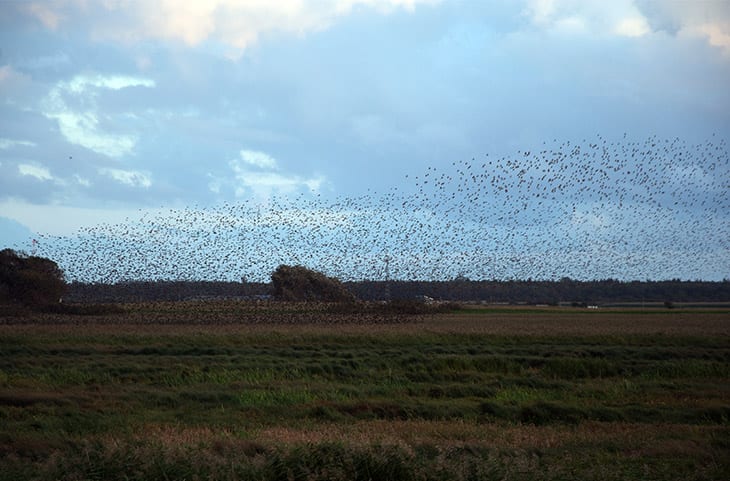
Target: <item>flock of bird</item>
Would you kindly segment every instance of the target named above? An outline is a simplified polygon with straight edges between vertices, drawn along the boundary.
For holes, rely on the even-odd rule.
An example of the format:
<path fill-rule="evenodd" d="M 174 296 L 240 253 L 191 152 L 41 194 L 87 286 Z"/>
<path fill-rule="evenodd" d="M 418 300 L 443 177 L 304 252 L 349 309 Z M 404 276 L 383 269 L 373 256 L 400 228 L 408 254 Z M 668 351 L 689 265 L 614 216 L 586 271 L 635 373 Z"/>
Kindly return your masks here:
<path fill-rule="evenodd" d="M 696 145 L 680 139 L 611 140 L 598 136 L 591 141 L 544 144 L 542 149 L 498 157 L 486 156 L 412 174 L 386 192 L 329 200 L 308 194 L 259 202 L 251 200 L 208 208 L 191 207 L 148 214 L 121 224 L 105 224 L 83 229 L 72 236 L 42 238 L 37 253 L 56 261 L 71 281 L 112 283 L 129 280 L 233 280 L 266 281 L 279 264 L 302 265 L 345 280 L 446 280 L 458 277 L 473 279 L 638 279 L 694 279 L 717 280 L 730 278 L 730 167 L 726 142 L 718 137 Z"/>

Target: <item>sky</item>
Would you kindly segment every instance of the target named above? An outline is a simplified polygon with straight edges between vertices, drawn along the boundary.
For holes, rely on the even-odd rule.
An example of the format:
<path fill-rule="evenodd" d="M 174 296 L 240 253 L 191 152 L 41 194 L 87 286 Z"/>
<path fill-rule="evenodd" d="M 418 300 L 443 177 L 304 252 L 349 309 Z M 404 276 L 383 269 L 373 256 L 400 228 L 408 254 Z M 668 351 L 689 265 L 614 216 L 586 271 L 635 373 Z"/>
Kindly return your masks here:
<path fill-rule="evenodd" d="M 499 157 L 571 142 L 589 145 L 599 137 L 617 143 L 680 138 L 686 152 L 708 141 L 722 149 L 710 196 L 715 208 L 727 205 L 727 196 L 715 190 L 728 187 L 727 144 L 730 132 L 730 0 L 311 0 L 208 0 L 98 0 L 0 1 L 0 244 L 31 250 L 31 238 L 76 238 L 101 225 L 123 225 L 173 209 L 221 209 L 228 205 L 270 205 L 273 198 L 338 201 L 374 193 L 417 192 L 417 178 L 430 168 L 450 173 L 456 164 L 489 155 Z M 719 241 L 712 244 L 722 256 L 707 270 L 655 270 L 656 275 L 721 279 L 730 277 L 728 246 Z M 712 220 L 714 232 L 729 232 L 727 216 Z M 577 268 L 570 274 L 587 276 Z"/>

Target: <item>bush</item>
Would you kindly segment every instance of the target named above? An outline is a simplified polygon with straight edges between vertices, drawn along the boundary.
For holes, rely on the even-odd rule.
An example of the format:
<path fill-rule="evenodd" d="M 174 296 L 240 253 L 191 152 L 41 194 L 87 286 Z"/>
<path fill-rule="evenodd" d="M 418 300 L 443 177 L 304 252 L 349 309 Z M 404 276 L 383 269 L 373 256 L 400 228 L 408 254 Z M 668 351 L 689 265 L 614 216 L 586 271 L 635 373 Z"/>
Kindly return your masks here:
<path fill-rule="evenodd" d="M 66 291 L 66 284 L 63 272 L 56 263 L 49 259 L 35 256 L 28 256 L 10 249 L 5 249 L 0 252 L 0 302 L 11 303 L 16 303 L 31 307 L 43 307 L 57 303 Z"/>
<path fill-rule="evenodd" d="M 355 302 L 355 297 L 344 286 L 339 280 L 327 276 L 319 272 L 300 266 L 294 266 L 280 265 L 271 276 L 275 299 L 287 301 L 312 301 L 335 302 Z"/>

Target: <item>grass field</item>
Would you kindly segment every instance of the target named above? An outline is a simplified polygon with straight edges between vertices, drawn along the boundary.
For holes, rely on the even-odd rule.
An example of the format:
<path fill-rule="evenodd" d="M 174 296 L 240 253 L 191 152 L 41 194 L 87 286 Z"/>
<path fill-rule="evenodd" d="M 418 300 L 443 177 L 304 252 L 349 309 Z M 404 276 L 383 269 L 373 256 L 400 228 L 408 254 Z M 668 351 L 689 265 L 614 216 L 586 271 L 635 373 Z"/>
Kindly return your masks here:
<path fill-rule="evenodd" d="M 103 479 L 415 480 L 492 479 L 525 480 L 597 479 L 645 479 L 730 480 L 730 309 L 664 309 L 472 308 L 453 313 L 394 318 L 330 312 L 325 309 L 275 305 L 252 308 L 240 302 L 129 305 L 125 314 L 89 316 L 49 315 L 0 323 L 0 480 Z"/>

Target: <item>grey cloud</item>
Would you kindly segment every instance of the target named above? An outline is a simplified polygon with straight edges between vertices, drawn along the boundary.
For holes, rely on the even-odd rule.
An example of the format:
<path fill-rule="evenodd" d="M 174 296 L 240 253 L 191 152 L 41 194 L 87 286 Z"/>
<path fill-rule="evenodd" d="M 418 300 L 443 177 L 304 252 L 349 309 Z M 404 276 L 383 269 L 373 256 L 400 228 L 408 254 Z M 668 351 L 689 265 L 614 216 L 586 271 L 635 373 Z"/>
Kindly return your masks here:
<path fill-rule="evenodd" d="M 693 37 L 705 38 L 708 44 L 714 47 L 719 47 L 725 55 L 726 59 L 730 57 L 730 2 L 720 0 L 694 1 L 669 1 L 635 0 L 638 7 L 654 30 L 664 31 L 671 35 L 676 36 L 683 34 Z"/>
<path fill-rule="evenodd" d="M 675 35 L 681 30 L 682 26 L 680 18 L 672 12 L 672 8 L 667 6 L 667 2 L 661 2 L 654 0 L 636 0 L 636 5 L 645 17 L 650 26 L 653 31 L 664 31 L 671 35 Z"/>
<path fill-rule="evenodd" d="M 54 33 L 37 29 L 0 33 L 0 39 L 10 41 L 3 54 L 27 86 L 2 93 L 15 103 L 0 105 L 0 128 L 4 137 L 35 142 L 34 154 L 24 153 L 26 160 L 42 163 L 66 186 L 50 186 L 54 200 L 73 198 L 96 202 L 146 202 L 205 201 L 235 198 L 235 188 L 220 184 L 218 197 L 208 188 L 212 178 L 233 178 L 229 162 L 243 147 L 276 157 L 281 175 L 313 180 L 320 172 L 338 192 L 358 192 L 370 188 L 383 190 L 425 165 L 438 166 L 490 152 L 510 151 L 547 138 L 569 138 L 597 132 L 654 131 L 669 135 L 728 124 L 727 112 L 708 115 L 708 106 L 727 105 L 727 96 L 717 84 L 728 72 L 711 60 L 708 52 L 676 48 L 681 38 L 647 35 L 641 39 L 561 38 L 527 28 L 519 5 L 507 0 L 495 2 L 448 2 L 411 12 L 398 10 L 384 16 L 372 12 L 342 17 L 325 29 L 296 38 L 285 35 L 266 37 L 234 63 L 226 59 L 214 41 L 191 48 L 164 42 L 101 41 L 93 19 L 106 12 L 101 4 L 90 5 L 90 18 L 71 18 Z M 118 157 L 106 157 L 97 143 L 73 144 L 63 137 L 58 117 L 49 119 L 26 110 L 61 82 L 67 83 L 80 74 L 108 77 L 113 74 L 154 80 L 156 87 L 132 86 L 115 90 L 95 86 L 93 98 L 61 92 L 62 101 L 70 113 L 96 113 L 84 125 L 101 140 L 131 140 L 117 149 Z M 115 181 L 108 169 L 149 174 L 152 184 L 146 189 Z M 648 16 L 665 25 L 672 16 L 658 8 Z M 111 20 L 121 27 L 137 17 L 124 15 Z M 41 194 L 30 188 L 28 199 Z M 10 153 L 0 151 L 0 162 Z M 273 184 L 276 178 L 259 178 Z"/>

